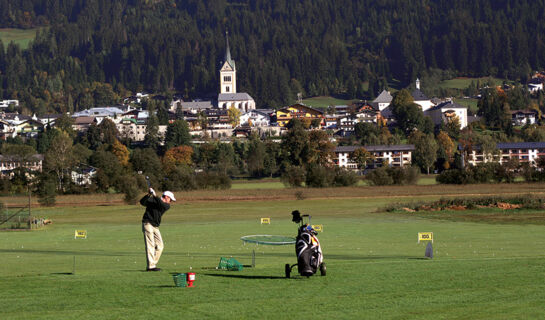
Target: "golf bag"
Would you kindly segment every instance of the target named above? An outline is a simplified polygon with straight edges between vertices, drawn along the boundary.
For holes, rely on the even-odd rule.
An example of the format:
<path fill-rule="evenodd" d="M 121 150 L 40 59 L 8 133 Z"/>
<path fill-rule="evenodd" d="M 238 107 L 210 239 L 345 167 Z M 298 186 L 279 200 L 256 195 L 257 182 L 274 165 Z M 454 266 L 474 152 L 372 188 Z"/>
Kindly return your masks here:
<path fill-rule="evenodd" d="M 295 246 L 297 258 L 297 264 L 300 275 L 308 277 L 314 275 L 321 266 L 323 262 L 322 250 L 315 230 L 310 226 L 304 225 L 299 228 Z"/>
<path fill-rule="evenodd" d="M 296 210 L 292 212 L 293 217 L 292 221 L 296 223 L 300 224 L 297 237 L 296 236 L 295 248 L 297 259 L 297 264 L 292 265 L 288 264 L 285 265 L 285 274 L 287 278 L 290 278 L 291 271 L 294 266 L 297 266 L 299 275 L 309 277 L 315 274 L 319 268 L 322 277 L 326 275 L 326 266 L 324 262 L 320 243 L 317 237 L 317 232 L 312 227 L 310 223 L 310 215 L 301 215 L 299 211 Z M 308 223 L 304 223 L 305 217 L 308 221 Z"/>

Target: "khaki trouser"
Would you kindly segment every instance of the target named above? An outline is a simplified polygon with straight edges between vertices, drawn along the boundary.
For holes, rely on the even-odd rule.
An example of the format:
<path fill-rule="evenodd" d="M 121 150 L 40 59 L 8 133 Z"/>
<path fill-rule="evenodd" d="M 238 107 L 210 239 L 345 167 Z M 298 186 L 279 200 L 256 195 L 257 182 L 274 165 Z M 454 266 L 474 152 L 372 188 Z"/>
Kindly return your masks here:
<path fill-rule="evenodd" d="M 161 235 L 159 229 L 146 222 L 147 223 L 143 223 L 142 229 L 144 236 L 146 252 L 147 264 L 147 268 L 150 269 L 155 268 L 159 260 L 162 253 L 164 247 Z"/>

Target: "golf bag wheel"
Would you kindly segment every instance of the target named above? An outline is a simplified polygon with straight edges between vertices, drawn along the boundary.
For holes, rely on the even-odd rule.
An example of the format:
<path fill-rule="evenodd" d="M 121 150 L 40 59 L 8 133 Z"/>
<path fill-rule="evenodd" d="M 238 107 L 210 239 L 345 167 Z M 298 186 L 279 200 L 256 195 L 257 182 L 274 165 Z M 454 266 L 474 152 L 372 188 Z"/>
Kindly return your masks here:
<path fill-rule="evenodd" d="M 325 263 L 320 264 L 320 268 L 319 266 L 321 276 L 326 276 L 326 267 Z"/>
<path fill-rule="evenodd" d="M 286 278 L 290 278 L 291 270 L 290 264 L 286 264 L 285 267 L 285 274 Z"/>

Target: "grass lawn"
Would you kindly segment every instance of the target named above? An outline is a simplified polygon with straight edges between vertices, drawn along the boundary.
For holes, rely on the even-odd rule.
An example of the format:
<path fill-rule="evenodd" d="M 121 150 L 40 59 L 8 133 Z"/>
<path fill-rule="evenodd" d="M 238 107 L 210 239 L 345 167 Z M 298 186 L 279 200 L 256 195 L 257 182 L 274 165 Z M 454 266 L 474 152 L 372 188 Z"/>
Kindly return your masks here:
<path fill-rule="evenodd" d="M 308 106 L 319 109 L 323 110 L 327 109 L 328 106 L 333 105 L 346 105 L 350 104 L 353 100 L 345 100 L 327 96 L 321 96 L 317 97 L 314 97 L 306 99 L 303 99 L 303 103 Z"/>
<path fill-rule="evenodd" d="M 0 39 L 3 43 L 5 48 L 7 48 L 7 45 L 12 41 L 17 44 L 23 49 L 27 48 L 30 41 L 34 39 L 36 35 L 36 31 L 40 28 L 28 29 L 15 29 L 5 28 L 0 30 Z"/>
<path fill-rule="evenodd" d="M 0 300 L 4 302 L 0 312 L 0 319 L 173 319 L 233 318 L 240 319 L 292 319 L 305 314 L 317 319 L 468 319 L 536 319 L 544 317 L 545 277 L 545 226 L 540 224 L 519 224 L 458 221 L 404 213 L 384 213 L 379 210 L 392 201 L 404 201 L 418 194 L 427 199 L 437 199 L 439 194 L 472 193 L 476 190 L 506 192 L 505 188 L 484 185 L 449 187 L 433 185 L 398 188 L 347 188 L 307 191 L 315 197 L 302 200 L 282 198 L 280 190 L 253 190 L 260 198 L 240 200 L 222 200 L 221 193 L 210 192 L 211 201 L 183 196 L 164 217 L 161 229 L 166 246 L 159 265 L 164 270 L 156 273 L 144 273 L 145 260 L 140 221 L 143 210 L 140 206 L 118 205 L 113 206 L 79 205 L 34 209 L 34 215 L 52 218 L 53 224 L 37 231 L 0 231 Z M 296 262 L 293 246 L 265 246 L 245 245 L 238 239 L 244 235 L 257 234 L 296 235 L 296 225 L 291 222 L 290 212 L 295 209 L 311 214 L 313 224 L 323 224 L 324 232 L 319 234 L 327 267 L 327 276 L 284 278 L 284 264 Z M 256 254 L 256 267 L 237 272 L 214 270 L 221 257 L 233 257 L 245 264 L 250 264 L 253 250 Z M 417 232 L 434 231 L 434 260 L 424 259 L 425 244 L 417 244 Z M 171 273 L 190 271 L 196 272 L 195 288 L 176 288 Z M 89 238 L 74 240 L 75 229 L 86 229 Z M 541 185 L 528 186 L 520 183 L 511 190 L 543 189 Z M 362 196 L 343 198 L 342 193 L 362 189 Z M 271 225 L 260 225 L 260 217 L 271 217 Z M 250 190 L 231 190 L 228 197 L 237 193 L 250 194 Z M 264 194 L 277 193 L 280 198 L 268 199 Z M 331 197 L 317 195 L 327 192 Z"/>
<path fill-rule="evenodd" d="M 476 84 L 479 80 L 481 84 L 485 83 L 490 79 L 489 77 L 473 78 L 459 77 L 461 78 L 456 78 L 448 80 L 441 81 L 438 85 L 443 88 L 465 89 L 466 88 L 470 85 L 473 80 Z M 500 85 L 502 84 L 504 80 L 499 78 L 492 78 L 492 79 L 496 85 Z"/>

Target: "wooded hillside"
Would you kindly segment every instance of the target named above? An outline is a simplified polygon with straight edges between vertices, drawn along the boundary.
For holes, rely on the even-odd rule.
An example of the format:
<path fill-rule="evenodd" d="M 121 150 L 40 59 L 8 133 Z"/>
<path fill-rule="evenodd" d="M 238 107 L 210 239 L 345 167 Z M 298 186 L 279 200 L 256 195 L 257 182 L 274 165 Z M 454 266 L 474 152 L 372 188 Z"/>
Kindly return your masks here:
<path fill-rule="evenodd" d="M 344 95 L 348 98 L 372 98 L 394 78 L 404 87 L 431 69 L 449 70 L 459 76 L 496 76 L 525 82 L 531 71 L 542 69 L 545 59 L 544 27 L 545 3 L 541 1 L 447 0 L 316 0 L 312 1 L 270 0 L 65 0 L 0 0 L 0 27 L 22 28 L 47 27 L 40 32 L 28 50 L 0 42 L 0 98 L 20 99 L 23 105 L 39 113 L 80 110 L 91 106 L 112 104 L 129 91 L 182 92 L 189 98 L 212 96 L 218 93 L 218 70 L 225 51 L 225 32 L 228 31 L 232 57 L 236 61 L 238 74 L 238 91 L 250 92 L 259 107 L 278 107 L 294 102 L 297 92 L 303 92 L 304 96 L 327 95 Z"/>

